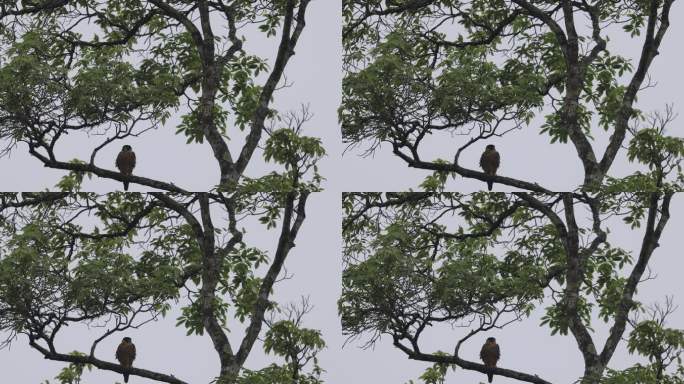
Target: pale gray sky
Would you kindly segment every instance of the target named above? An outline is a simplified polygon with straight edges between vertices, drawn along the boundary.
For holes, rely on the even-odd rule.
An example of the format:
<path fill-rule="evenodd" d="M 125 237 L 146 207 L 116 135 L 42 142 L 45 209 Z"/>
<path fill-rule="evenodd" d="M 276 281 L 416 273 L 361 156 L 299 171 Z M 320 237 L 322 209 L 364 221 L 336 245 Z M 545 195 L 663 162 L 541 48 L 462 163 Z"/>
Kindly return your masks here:
<path fill-rule="evenodd" d="M 486 144 L 495 144 L 501 156 L 501 165 L 497 174 L 525 180 L 537 180 L 549 190 L 560 191 L 574 189 L 582 183 L 583 169 L 572 144 L 550 144 L 549 135 L 539 134 L 544 114 L 538 114 L 528 127 L 470 146 L 461 156 L 460 165 L 469 168 L 479 170 L 479 158 Z M 678 22 L 684 15 L 684 4 L 675 1 L 671 13 L 671 26 L 652 65 L 650 73 L 652 82 L 657 83 L 655 87 L 643 90 L 638 95 L 636 106 L 644 112 L 663 111 L 666 104 L 673 104 L 675 112 L 684 112 L 684 95 L 681 91 L 684 83 L 680 65 L 682 59 L 681 38 L 684 34 L 684 23 Z M 359 156 L 367 146 L 349 148 L 342 159 L 346 171 L 342 179 L 348 190 L 383 191 L 399 191 L 417 187 L 430 172 L 407 167 L 404 161 L 392 154 L 391 146 L 385 145 L 375 152 L 374 157 L 364 158 Z M 439 158 L 451 161 L 458 147 L 466 142 L 468 136 L 452 136 L 447 132 L 427 135 L 420 147 L 421 157 L 425 162 Z M 608 47 L 611 53 L 633 59 L 633 66 L 637 66 L 642 45 L 643 37 L 630 38 L 619 26 L 611 26 Z M 463 192 L 482 190 L 484 182 L 458 177 L 448 181 L 446 189 Z M 624 152 L 614 161 L 611 176 L 621 176 L 632 173 L 635 166 L 628 164 Z M 609 136 L 599 128 L 591 131 L 596 140 L 593 144 L 596 155 L 600 160 Z M 670 127 L 668 134 L 684 138 L 684 116 L 680 116 Z M 494 191 L 514 191 L 512 187 L 495 185 Z M 628 79 L 621 82 L 626 85 Z"/>
<path fill-rule="evenodd" d="M 280 110 L 295 109 L 302 103 L 309 103 L 314 116 L 306 129 L 307 134 L 321 137 L 328 153 L 321 165 L 326 190 L 310 198 L 307 220 L 285 266 L 295 277 L 279 284 L 274 297 L 281 302 L 296 300 L 302 295 L 310 295 L 314 309 L 305 320 L 306 326 L 321 329 L 328 346 L 320 356 L 326 382 L 334 384 L 370 383 L 402 384 L 417 377 L 428 364 L 409 360 L 392 346 L 390 340 L 382 339 L 374 350 L 361 350 L 359 342 L 352 342 L 344 348 L 336 302 L 340 293 L 341 258 L 340 253 L 340 195 L 341 191 L 402 190 L 417 186 L 426 173 L 407 168 L 385 148 L 372 159 L 361 159 L 353 151 L 343 156 L 336 109 L 340 101 L 341 62 L 341 1 L 314 0 L 310 7 L 307 27 L 285 74 L 293 86 L 278 93 L 274 102 Z M 137 174 L 170 181 L 189 190 L 202 190 L 215 184 L 218 172 L 207 144 L 185 145 L 185 138 L 174 135 L 176 120 L 170 120 L 165 128 L 131 141 L 138 157 Z M 171 317 L 132 333 L 139 352 L 137 366 L 171 373 L 192 383 L 208 383 L 218 369 L 218 362 L 208 337 L 186 337 L 184 329 L 174 328 L 175 316 Z M 517 324 L 496 335 L 502 346 L 502 366 L 536 373 L 556 383 L 571 383 L 581 372 L 581 358 L 571 337 L 550 337 L 548 329 L 539 327 L 538 317 L 525 323 Z M 501 173 L 541 180 L 547 187 L 559 190 L 576 186 L 582 176 L 571 145 L 549 145 L 547 137 L 538 135 L 535 127 L 517 133 L 495 143 L 503 155 Z M 661 299 L 667 294 L 675 295 L 675 304 L 684 305 L 684 287 L 679 276 L 683 266 L 679 235 L 684 225 L 684 196 L 676 196 L 672 210 L 673 218 L 655 255 L 653 265 L 659 279 L 647 283 L 639 292 L 639 299 L 647 302 Z M 678 91 L 682 88 L 681 51 L 677 45 L 684 28 L 678 21 L 684 18 L 684 5 L 675 2 L 670 31 L 653 66 L 652 76 L 660 84 L 642 95 L 639 104 L 658 109 L 668 102 L 675 102 L 675 109 L 684 108 L 684 97 Z M 52 378 L 64 364 L 44 360 L 38 353 L 26 347 L 26 339 L 21 339 L 8 350 L 0 350 L 0 368 L 6 383 L 35 384 Z M 25 154 L 26 148 L 21 146 L 10 158 L 0 159 L 0 174 L 6 175 L 1 189 L 9 191 L 52 189 L 63 172 L 46 168 Z M 65 350 L 86 350 L 99 330 L 75 329 L 62 342 Z M 449 349 L 458 337 L 457 331 L 437 331 L 431 344 L 436 348 Z M 120 188 L 120 183 L 97 178 L 84 183 L 84 190 L 104 192 Z M 459 370 L 449 374 L 447 383 L 479 383 L 485 376 Z M 86 374 L 84 383 L 112 383 L 122 377 L 106 370 Z M 482 183 L 459 179 L 449 183 L 449 189 L 466 192 L 481 189 Z M 99 346 L 99 357 L 112 361 L 118 339 L 114 338 Z M 246 365 L 250 368 L 259 368 L 272 362 L 256 349 Z M 111 168 L 120 146 L 113 146 L 99 157 L 101 166 Z M 642 232 L 614 232 L 626 246 L 635 246 Z M 273 52 L 273 39 L 268 44 L 249 39 L 247 49 L 264 53 Z M 68 158 L 89 153 L 82 140 L 64 151 Z M 612 44 L 635 53 L 638 48 L 634 41 L 612 38 Z M 633 361 L 622 350 L 613 360 L 614 367 L 627 366 Z M 463 348 L 464 356 L 477 360 L 478 339 Z M 683 307 L 672 319 L 671 326 L 684 327 Z M 448 142 L 434 146 L 435 155 L 449 152 Z M 476 165 L 479 152 L 474 150 L 462 159 Z M 272 239 L 273 233 L 251 233 L 261 241 Z M 496 376 L 495 383 L 507 384 L 515 382 Z M 132 377 L 130 383 L 152 383 L 138 377 Z M 142 187 L 132 184 L 131 191 L 144 191 Z M 250 169 L 252 175 L 259 174 L 258 166 Z"/>
<path fill-rule="evenodd" d="M 473 361 L 479 362 L 479 351 L 487 336 L 494 336 L 500 345 L 502 356 L 498 366 L 538 375 L 553 383 L 572 383 L 582 374 L 583 360 L 572 336 L 550 336 L 549 327 L 540 327 L 540 320 L 545 306 L 549 304 L 548 299 L 543 306 L 539 306 L 528 320 L 511 324 L 503 329 L 477 335 L 463 345 L 459 357 Z M 646 305 L 665 302 L 665 296 L 673 295 L 675 304 L 683 307 L 670 318 L 668 326 L 684 329 L 684 287 L 680 282 L 680 273 L 682 266 L 681 252 L 677 236 L 684 224 L 684 194 L 678 194 L 672 207 L 673 219 L 669 222 L 660 247 L 656 251 L 651 264 L 652 272 L 657 278 L 644 283 L 639 287 L 637 300 Z M 409 379 L 418 377 L 429 364 L 408 360 L 402 352 L 392 346 L 392 339 L 388 337 L 377 342 L 375 351 L 363 350 L 347 355 L 353 358 L 350 364 L 383 373 L 373 377 L 383 378 L 388 383 L 404 383 Z M 426 353 L 438 351 L 452 352 L 458 340 L 467 333 L 468 328 L 452 328 L 447 324 L 427 330 L 420 340 L 421 350 Z M 607 241 L 613 246 L 634 252 L 635 258 L 644 232 L 640 229 L 632 230 L 618 219 L 612 218 L 605 223 L 611 230 Z M 458 369 L 448 373 L 446 383 L 471 383 L 486 382 L 486 376 L 480 373 Z M 618 349 L 610 365 L 611 368 L 625 368 L 640 360 L 629 355 L 623 343 Z M 594 338 L 597 348 L 602 348 L 609 328 L 595 317 L 591 324 L 597 332 Z M 463 220 L 446 215 L 441 223 L 452 229 Z M 582 210 L 576 209 L 579 225 L 586 225 L 591 217 Z M 506 384 L 520 383 L 519 381 L 497 376 L 493 383 Z M 362 338 L 346 347 L 362 345 L 367 339 Z M 364 376 L 360 374 L 353 378 L 361 381 Z M 625 269 L 624 276 L 630 269 Z"/>
<path fill-rule="evenodd" d="M 537 310 L 529 321 L 514 324 L 495 334 L 502 350 L 500 366 L 536 374 L 554 383 L 573 383 L 582 373 L 582 358 L 572 336 L 551 336 L 548 328 L 539 326 L 542 311 Z M 493 141 L 502 157 L 499 173 L 525 180 L 538 180 L 545 187 L 558 191 L 576 188 L 581 183 L 583 172 L 572 144 L 550 144 L 548 136 L 538 134 L 542 119 L 535 119 L 530 126 Z M 669 326 L 684 329 L 684 286 L 681 282 L 680 273 L 684 266 L 680 235 L 684 226 L 684 195 L 680 194 L 673 201 L 671 221 L 650 265 L 658 279 L 644 283 L 639 290 L 637 299 L 645 303 L 662 302 L 666 295 L 674 295 L 674 302 L 681 307 L 671 318 Z M 637 106 L 645 112 L 664 109 L 665 104 L 673 104 L 675 111 L 681 113 L 684 106 L 684 78 L 681 74 L 682 55 L 680 37 L 684 35 L 684 25 L 680 21 L 684 19 L 684 4 L 676 1 L 671 13 L 671 26 L 650 71 L 651 79 L 657 85 L 640 93 Z M 341 178 L 347 191 L 401 191 L 411 188 L 415 190 L 428 172 L 407 167 L 403 161 L 393 155 L 389 146 L 383 146 L 370 158 L 359 157 L 361 150 L 353 148 L 347 150 L 342 161 L 346 170 Z M 377 343 L 375 349 L 346 353 L 345 363 L 359 373 L 344 377 L 349 381 L 331 381 L 335 383 L 368 382 L 381 379 L 385 383 L 402 383 L 418 377 L 429 364 L 409 360 L 386 338 Z M 437 158 L 451 159 L 462 138 L 433 135 L 422 147 L 422 157 L 427 160 Z M 463 335 L 457 330 L 441 329 L 431 331 L 432 339 L 424 339 L 423 352 L 437 350 L 452 351 L 456 341 Z M 609 46 L 611 53 L 637 59 L 641 48 L 641 38 L 631 39 L 624 34 L 611 35 Z M 632 251 L 638 250 L 643 231 L 631 231 L 622 224 L 612 228 L 612 242 Z M 448 374 L 446 383 L 471 383 L 486 382 L 486 377 L 481 374 L 458 369 Z M 464 192 L 482 190 L 484 182 L 460 178 L 448 180 L 446 190 Z M 625 368 L 637 361 L 628 354 L 623 343 L 610 363 L 610 368 Z M 480 154 L 485 144 L 474 146 L 462 155 L 461 165 L 477 169 Z M 620 176 L 632 173 L 635 167 L 627 162 L 623 151 L 613 164 L 612 175 Z M 462 348 L 462 357 L 477 361 L 480 347 L 484 340 L 475 339 Z M 596 139 L 597 156 L 601 156 L 608 136 L 601 132 L 591 131 Z M 593 325 L 597 331 L 596 342 L 600 347 L 604 344 L 607 328 L 595 321 Z M 681 115 L 670 127 L 669 135 L 684 137 Z M 519 381 L 495 376 L 494 383 L 511 384 Z M 495 185 L 494 191 L 513 191 L 511 187 Z M 361 341 L 345 347 L 361 346 Z"/>
<path fill-rule="evenodd" d="M 321 137 L 328 154 L 321 162 L 321 170 L 328 179 L 325 192 L 310 197 L 306 220 L 295 249 L 291 252 L 286 264 L 287 272 L 295 277 L 276 286 L 275 299 L 282 303 L 299 300 L 301 295 L 309 295 L 314 309 L 305 319 L 305 326 L 321 329 L 329 346 L 321 355 L 321 365 L 330 372 L 326 374 L 326 382 L 346 382 L 336 377 L 344 366 L 340 365 L 342 337 L 336 309 L 336 300 L 339 295 L 341 270 L 339 229 L 341 224 L 339 194 L 340 189 L 333 176 L 339 168 L 341 149 L 336 109 L 340 102 L 341 64 L 341 2 L 314 0 L 309 7 L 306 28 L 285 73 L 290 87 L 277 92 L 274 105 L 281 111 L 297 110 L 302 103 L 309 105 L 313 118 L 305 127 L 305 134 Z M 163 128 L 131 140 L 138 158 L 137 174 L 170 181 L 189 190 L 204 190 L 216 184 L 219 175 L 208 144 L 185 145 L 185 138 L 174 134 L 178 119 L 173 119 Z M 208 383 L 218 371 L 218 361 L 208 336 L 185 337 L 185 329 L 174 327 L 176 312 L 167 318 L 131 333 L 138 350 L 137 366 L 170 373 L 191 383 Z M 34 384 L 53 378 L 64 364 L 45 360 L 35 351 L 28 348 L 26 339 L 20 339 L 8 350 L 0 350 L 1 383 Z M 0 158 L 0 174 L 10 174 L 12 178 L 5 178 L 0 189 L 7 191 L 24 191 L 52 189 L 64 172 L 47 168 L 26 154 L 26 146 L 21 146 L 8 158 Z M 66 350 L 86 350 L 102 329 L 73 329 L 58 342 Z M 244 47 L 250 52 L 273 58 L 278 40 L 274 38 L 267 41 L 259 35 L 250 35 Z M 99 192 L 121 189 L 121 183 L 110 180 L 96 178 L 84 181 L 83 190 Z M 62 151 L 67 159 L 88 154 L 94 143 L 83 136 Z M 270 252 L 276 247 L 275 231 L 265 231 L 262 226 L 259 231 L 250 232 L 253 240 Z M 122 382 L 121 375 L 104 370 L 85 374 L 85 383 L 112 383 L 116 380 Z M 114 351 L 121 338 L 113 337 L 98 347 L 98 357 L 114 362 Z M 273 362 L 272 358 L 264 356 L 256 346 L 247 364 L 247 368 L 258 369 Z M 111 169 L 121 145 L 114 145 L 98 156 L 100 166 Z M 265 167 L 258 163 L 247 170 L 251 176 L 257 176 Z M 130 383 L 153 383 L 138 377 L 131 377 Z M 131 191 L 147 190 L 137 185 L 131 185 Z"/>

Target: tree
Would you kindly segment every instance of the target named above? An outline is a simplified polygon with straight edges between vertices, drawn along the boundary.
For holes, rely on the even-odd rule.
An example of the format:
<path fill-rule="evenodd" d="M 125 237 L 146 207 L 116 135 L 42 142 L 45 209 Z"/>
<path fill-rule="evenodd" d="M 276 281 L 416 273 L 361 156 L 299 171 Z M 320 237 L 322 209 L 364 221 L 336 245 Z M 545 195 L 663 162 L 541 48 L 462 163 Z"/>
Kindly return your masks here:
<path fill-rule="evenodd" d="M 182 105 L 188 108 L 175 130 L 189 142 L 208 142 L 218 167 L 219 177 L 214 184 L 230 189 L 240 181 L 257 148 L 263 145 L 267 136 L 273 134 L 282 118 L 270 105 L 305 25 L 306 10 L 311 0 L 209 1 L 67 1 L 40 1 L 3 2 L 0 11 L 0 37 L 3 59 L 0 68 L 0 140 L 3 144 L 2 154 L 7 154 L 21 144 L 26 144 L 29 153 L 47 167 L 69 171 L 60 184 L 60 189 L 77 190 L 84 174 L 135 183 L 170 192 L 185 192 L 183 187 L 166 180 L 140 175 L 126 176 L 98 164 L 97 154 L 106 146 L 141 135 L 165 125 L 170 116 Z M 269 67 L 266 59 L 249 53 L 245 34 L 252 36 L 260 30 L 268 37 L 280 36 L 273 62 Z M 89 159 L 60 159 L 67 135 L 85 135 L 102 138 L 93 142 Z M 241 136 L 245 136 L 238 153 L 231 153 L 228 144 L 240 143 Z"/>
<path fill-rule="evenodd" d="M 195 334 L 209 334 L 220 360 L 218 383 L 272 381 L 297 365 L 293 363 L 250 372 L 243 366 L 258 337 L 267 337 L 273 354 L 282 355 L 281 338 L 304 334 L 291 348 L 302 348 L 298 357 L 307 362 L 325 345 L 317 332 L 303 328 L 299 319 L 281 319 L 278 327 L 262 332 L 266 314 L 278 308 L 269 298 L 303 223 L 309 194 L 321 191 L 317 162 L 325 154 L 319 139 L 301 134 L 310 114 L 305 106 L 300 112 L 280 113 L 270 106 L 305 26 L 308 0 L 239 1 L 54 1 L 4 2 L 0 8 L 2 60 L 0 64 L 0 137 L 5 155 L 25 144 L 30 154 L 48 167 L 68 171 L 57 186 L 64 192 L 80 191 L 83 176 L 124 180 L 167 192 L 148 195 L 38 194 L 3 194 L 0 206 L 3 249 L 0 254 L 0 330 L 9 332 L 8 343 L 20 334 L 28 336 L 29 344 L 49 359 L 68 362 L 75 367 L 89 366 L 120 372 L 120 365 L 95 358 L 97 343 L 114 333 L 142 325 L 167 313 L 170 305 L 187 289 L 192 302 L 184 307 L 178 325 Z M 175 131 L 189 142 L 208 142 L 220 173 L 210 192 L 191 193 L 172 181 L 137 175 L 127 176 L 97 164 L 98 153 L 108 145 L 162 128 L 181 105 L 188 107 Z M 111 326 L 86 353 L 64 353 L 55 344 L 55 335 L 69 323 L 97 322 Z M 242 223 L 256 221 L 277 232 L 272 256 L 248 244 Z M 89 159 L 60 159 L 67 134 L 103 138 L 93 143 Z M 273 63 L 250 53 L 247 38 L 261 31 L 267 38 L 279 37 Z M 247 328 L 239 346 L 231 346 L 225 328 L 229 307 Z M 256 152 L 274 167 L 260 176 L 245 173 Z M 130 374 L 171 383 L 184 383 L 179 378 L 135 367 Z M 300 365 L 301 382 L 316 382 L 321 371 L 315 363 L 310 374 Z M 74 368 L 58 380 L 71 380 L 82 372 Z M 256 274 L 259 266 L 267 268 L 263 277 Z M 136 254 L 134 245 L 143 245 L 143 254 Z M 83 221 L 99 220 L 92 229 Z M 228 146 L 238 144 L 239 152 L 232 153 Z M 220 212 L 223 222 L 215 222 Z"/>
<path fill-rule="evenodd" d="M 344 0 L 343 7 L 344 80 L 342 105 L 339 110 L 343 139 L 350 146 L 361 145 L 371 154 L 382 144 L 390 145 L 393 154 L 410 167 L 435 172 L 420 186 L 427 190 L 440 189 L 449 175 L 499 183 L 532 192 L 551 192 L 538 180 L 523 180 L 507 175 L 490 176 L 459 163 L 461 154 L 486 140 L 532 127 L 533 117 L 544 116 L 540 132 L 547 135 L 551 142 L 572 143 L 584 172 L 583 188 L 593 190 L 603 186 L 622 188 L 631 183 L 658 184 L 659 175 L 682 158 L 682 138 L 667 135 L 664 128 L 673 116 L 670 106 L 665 113 L 644 113 L 636 108 L 639 91 L 654 84 L 645 81 L 670 24 L 669 16 L 674 0 L 620 1 L 553 1 L 409 0 L 404 1 Z M 622 33 L 639 40 L 642 48 L 639 58 L 634 62 L 612 50 L 609 37 Z M 628 147 L 627 158 L 640 166 L 628 179 L 619 179 L 610 171 L 622 147 Z M 425 142 L 431 135 L 454 143 L 454 158 L 433 158 Z M 606 135 L 605 147 L 593 137 Z"/>
<path fill-rule="evenodd" d="M 319 331 L 302 327 L 302 316 L 310 309 L 305 305 L 297 312 L 291 309 L 283 319 L 267 320 L 280 306 L 269 298 L 305 219 L 306 202 L 310 193 L 318 190 L 317 182 L 304 182 L 295 166 L 293 171 L 281 178 L 278 191 L 261 181 L 244 185 L 233 193 L 151 194 L 115 193 L 101 196 L 87 193 L 3 193 L 0 197 L 0 331 L 7 335 L 3 347 L 25 335 L 29 345 L 47 359 L 71 363 L 57 379 L 72 380 L 74 368 L 85 366 L 122 373 L 121 365 L 96 357 L 97 346 L 102 340 L 119 332 L 143 326 L 168 313 L 174 303 L 182 309 L 176 323 L 190 334 L 209 335 L 220 361 L 220 368 L 216 375 L 216 383 L 244 383 L 283 382 L 282 375 L 296 370 L 299 379 L 287 383 L 319 383 L 320 370 L 314 356 L 325 346 Z M 107 329 L 93 341 L 89 351 L 64 352 L 56 342 L 56 336 L 70 324 L 97 324 Z M 265 352 L 286 358 L 286 365 L 275 364 L 260 370 L 249 370 L 244 365 L 259 337 L 264 337 Z M 249 245 L 249 229 L 256 225 L 271 229 L 274 237 L 273 254 Z M 179 377 L 134 366 L 129 373 L 156 381 L 179 384 L 186 383 Z M 228 336 L 236 333 L 232 325 L 241 323 L 246 327 L 239 345 L 232 345 Z M 307 365 L 312 358 L 315 362 L 310 373 Z"/>
<path fill-rule="evenodd" d="M 527 321 L 534 308 L 545 305 L 541 323 L 554 334 L 571 334 L 584 361 L 584 370 L 576 376 L 582 384 L 615 383 L 680 383 L 682 379 L 683 330 L 667 328 L 666 319 L 673 309 L 671 299 L 663 306 L 651 308 L 637 301 L 636 290 L 643 281 L 653 278 L 648 269 L 669 220 L 671 199 L 679 196 L 671 192 L 637 193 L 603 193 L 593 196 L 586 193 L 480 193 L 470 194 L 425 192 L 421 193 L 346 193 L 343 198 L 343 256 L 345 265 L 342 294 L 338 304 L 344 333 L 350 337 L 367 337 L 367 345 L 373 345 L 382 334 L 390 337 L 394 346 L 410 359 L 434 363 L 421 378 L 426 383 L 440 383 L 449 367 L 487 373 L 486 367 L 459 354 L 461 347 L 475 336 L 520 321 Z M 427 329 L 441 326 L 458 333 L 453 350 L 428 352 L 421 344 Z M 619 344 L 626 336 L 629 351 L 647 358 L 649 363 L 621 371 L 609 369 L 611 360 Z M 616 216 L 638 236 L 643 236 L 639 249 L 633 252 L 613 245 L 610 234 L 621 223 L 606 219 Z M 551 382 L 536 374 L 501 366 L 494 369 L 494 374 L 530 383 L 547 384 Z M 610 329 L 604 345 L 598 344 L 591 321 L 603 321 Z"/>

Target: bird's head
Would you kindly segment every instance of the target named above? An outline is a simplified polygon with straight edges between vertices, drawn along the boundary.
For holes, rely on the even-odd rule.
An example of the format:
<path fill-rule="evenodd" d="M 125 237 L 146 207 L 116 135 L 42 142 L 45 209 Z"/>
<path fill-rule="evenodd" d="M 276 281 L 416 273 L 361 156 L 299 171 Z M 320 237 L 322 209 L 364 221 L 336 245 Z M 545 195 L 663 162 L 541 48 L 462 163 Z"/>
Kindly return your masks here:
<path fill-rule="evenodd" d="M 496 341 L 497 340 L 493 337 L 489 337 L 487 340 L 488 343 L 495 343 Z"/>
<path fill-rule="evenodd" d="M 129 337 L 124 337 L 123 340 L 123 342 L 130 343 L 132 342 L 132 339 Z"/>
<path fill-rule="evenodd" d="M 129 145 L 125 145 L 122 147 L 122 151 L 131 151 L 132 149 L 133 148 Z"/>
<path fill-rule="evenodd" d="M 486 146 L 486 150 L 495 150 L 495 146 L 492 144 L 490 144 Z"/>

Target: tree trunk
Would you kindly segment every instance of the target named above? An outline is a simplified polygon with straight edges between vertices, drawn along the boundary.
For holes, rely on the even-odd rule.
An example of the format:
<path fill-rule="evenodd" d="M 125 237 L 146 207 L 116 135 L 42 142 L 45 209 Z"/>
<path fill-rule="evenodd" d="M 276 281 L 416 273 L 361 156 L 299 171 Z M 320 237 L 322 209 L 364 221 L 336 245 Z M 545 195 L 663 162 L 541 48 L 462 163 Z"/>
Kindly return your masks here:
<path fill-rule="evenodd" d="M 605 368 L 606 367 L 600 364 L 596 364 L 589 366 L 585 367 L 584 376 L 581 381 L 581 384 L 599 384 L 601 380 L 602 375 Z"/>

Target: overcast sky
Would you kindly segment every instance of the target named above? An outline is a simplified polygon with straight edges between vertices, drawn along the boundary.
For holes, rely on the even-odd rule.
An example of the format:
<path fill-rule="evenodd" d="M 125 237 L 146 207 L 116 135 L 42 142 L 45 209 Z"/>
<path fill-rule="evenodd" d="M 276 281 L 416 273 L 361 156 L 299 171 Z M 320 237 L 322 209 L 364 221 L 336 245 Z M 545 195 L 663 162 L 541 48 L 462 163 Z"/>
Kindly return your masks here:
<path fill-rule="evenodd" d="M 582 166 L 573 144 L 550 143 L 549 135 L 540 133 L 545 113 L 536 116 L 529 126 L 524 126 L 522 130 L 515 130 L 501 137 L 493 137 L 485 142 L 481 141 L 471 146 L 462 153 L 459 163 L 463 167 L 479 170 L 479 158 L 486 144 L 494 143 L 501 156 L 501 165 L 497 173 L 504 176 L 537 181 L 549 190 L 562 191 L 574 189 L 581 184 L 584 176 Z M 664 110 L 666 104 L 673 104 L 675 112 L 684 110 L 684 95 L 681 91 L 684 84 L 681 68 L 682 54 L 680 37 L 684 35 L 684 23 L 678 22 L 684 14 L 684 4 L 675 1 L 670 14 L 671 25 L 650 70 L 650 81 L 656 86 L 640 91 L 637 98 L 636 107 L 647 113 Z M 368 146 L 363 144 L 346 150 L 343 163 L 346 170 L 342 179 L 347 189 L 374 191 L 415 189 L 431 171 L 408 168 L 404 161 L 392 154 L 392 147 L 386 144 L 369 157 L 359 156 Z M 451 136 L 449 132 L 431 132 L 425 138 L 419 149 L 422 161 L 431 161 L 439 158 L 452 161 L 457 149 L 468 140 L 470 136 Z M 636 68 L 642 47 L 643 37 L 630 38 L 617 24 L 609 28 L 608 50 L 614 55 L 619 55 L 632 60 L 632 64 Z M 458 177 L 447 182 L 447 190 L 468 191 L 481 190 L 485 182 Z M 616 159 L 610 172 L 611 176 L 622 176 L 633 173 L 635 167 L 626 160 L 623 150 Z M 595 139 L 592 143 L 597 159 L 602 157 L 610 133 L 597 128 L 590 132 Z M 683 115 L 669 127 L 668 135 L 684 137 Z M 513 187 L 495 185 L 494 191 L 515 191 Z M 632 76 L 627 73 L 620 84 L 627 85 Z M 578 30 L 587 30 L 588 24 L 584 26 L 578 21 Z M 649 84 L 647 79 L 642 86 Z M 545 112 L 550 110 L 547 105 Z"/>
<path fill-rule="evenodd" d="M 340 292 L 341 259 L 340 254 L 340 195 L 341 191 L 402 190 L 416 186 L 426 174 L 420 171 L 410 170 L 384 148 L 372 159 L 359 158 L 353 149 L 343 157 L 336 110 L 340 100 L 341 62 L 341 18 L 340 1 L 313 0 L 309 9 L 306 29 L 286 72 L 292 86 L 276 94 L 275 104 L 280 110 L 295 109 L 302 103 L 309 103 L 314 117 L 307 126 L 306 134 L 322 137 L 328 155 L 321 165 L 326 191 L 312 196 L 300 237 L 285 266 L 295 277 L 276 286 L 275 298 L 281 302 L 296 300 L 302 295 L 309 295 L 314 308 L 305 320 L 305 326 L 321 329 L 328 346 L 321 356 L 325 382 L 334 384 L 373 383 L 402 384 L 417 377 L 428 364 L 409 360 L 391 345 L 390 340 L 382 339 L 373 350 L 360 350 L 361 342 L 350 342 L 344 348 L 336 302 Z M 138 157 L 137 174 L 173 182 L 187 190 L 203 190 L 215 184 L 219 174 L 207 144 L 185 145 L 185 138 L 174 135 L 175 118 L 164 128 L 130 141 Z M 137 367 L 170 373 L 191 383 L 208 383 L 218 370 L 218 361 L 207 336 L 185 337 L 185 330 L 174 327 L 174 315 L 131 334 L 138 348 Z M 537 314 L 529 321 L 515 325 L 496 335 L 502 347 L 502 367 L 535 373 L 555 383 L 571 383 L 581 372 L 581 357 L 571 337 L 549 336 L 548 328 L 540 328 Z M 581 177 L 581 170 L 572 145 L 548 144 L 548 137 L 539 135 L 537 125 L 496 142 L 502 156 L 501 174 L 539 180 L 548 188 L 560 190 L 577 186 Z M 652 264 L 659 279 L 647 282 L 639 292 L 639 299 L 646 302 L 663 299 L 665 295 L 675 295 L 675 304 L 684 305 L 684 287 L 679 276 L 684 265 L 678 235 L 684 226 L 684 196 L 676 196 L 672 209 L 673 216 Z M 676 1 L 671 17 L 672 27 L 652 68 L 652 75 L 658 86 L 643 93 L 638 101 L 644 109 L 662 108 L 665 103 L 675 103 L 675 110 L 684 106 L 682 94 L 681 55 L 677 37 L 684 33 L 684 27 L 677 22 L 684 16 L 684 6 Z M 21 338 L 8 350 L 0 350 L 0 368 L 5 383 L 35 384 L 54 377 L 63 364 L 42 359 L 39 353 L 28 348 L 26 339 Z M 21 146 L 8 158 L 0 158 L 0 174 L 4 175 L 2 189 L 8 191 L 52 189 L 64 172 L 45 168 L 36 160 L 26 155 L 26 148 Z M 101 330 L 73 329 L 61 342 L 65 351 L 76 349 L 85 351 Z M 87 155 L 94 141 L 76 137 L 69 147 L 61 149 L 65 160 Z M 120 188 L 120 182 L 96 178 L 84 182 L 84 190 L 105 192 Z M 446 347 L 461 336 L 457 331 L 440 330 L 426 349 Z M 109 371 L 96 371 L 85 376 L 84 383 L 112 383 L 122 377 Z M 458 371 L 449 374 L 448 383 L 476 383 L 484 380 L 484 375 Z M 613 233 L 625 247 L 636 247 L 642 232 L 620 230 Z M 274 41 L 248 39 L 247 49 L 267 55 L 273 51 Z M 452 190 L 470 191 L 482 189 L 481 182 L 459 179 L 448 184 Z M 614 37 L 611 41 L 615 51 L 638 52 L 638 45 L 631 40 Z M 98 165 L 111 169 L 120 146 L 111 146 L 100 155 Z M 99 358 L 111 361 L 119 340 L 112 338 L 99 347 Z M 272 362 L 256 349 L 246 365 L 256 370 Z M 475 340 L 463 347 L 463 357 L 475 360 L 482 340 Z M 623 367 L 633 363 L 622 347 L 610 366 Z M 253 234 L 260 241 L 274 249 L 273 231 Z M 480 151 L 474 149 L 464 155 L 463 161 L 476 166 Z M 434 143 L 435 156 L 449 152 L 449 142 Z M 684 307 L 673 316 L 671 326 L 683 327 Z M 152 383 L 134 376 L 130 383 Z M 515 381 L 497 377 L 494 382 L 503 384 Z M 259 166 L 249 168 L 251 175 L 259 175 Z M 131 185 L 131 191 L 146 191 L 140 185 Z M 626 172 L 630 167 L 616 164 Z"/>

